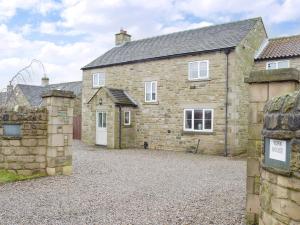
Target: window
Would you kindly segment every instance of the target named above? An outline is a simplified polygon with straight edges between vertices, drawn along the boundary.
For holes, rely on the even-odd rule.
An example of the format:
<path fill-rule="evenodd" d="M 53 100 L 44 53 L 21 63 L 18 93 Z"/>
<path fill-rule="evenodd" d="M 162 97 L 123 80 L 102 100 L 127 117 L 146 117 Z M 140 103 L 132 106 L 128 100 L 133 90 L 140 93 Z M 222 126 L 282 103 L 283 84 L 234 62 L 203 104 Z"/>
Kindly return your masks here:
<path fill-rule="evenodd" d="M 130 125 L 131 123 L 131 116 L 130 111 L 125 111 L 124 114 L 124 125 Z"/>
<path fill-rule="evenodd" d="M 155 81 L 151 81 L 149 82 L 145 82 L 145 102 L 156 102 L 157 100 L 157 82 Z"/>
<path fill-rule="evenodd" d="M 184 130 L 187 131 L 212 132 L 213 130 L 213 110 L 211 109 L 185 109 L 184 112 Z"/>
<path fill-rule="evenodd" d="M 209 78 L 209 61 L 207 60 L 203 60 L 205 61 L 201 61 L 189 62 L 189 80 L 207 79 Z"/>
<path fill-rule="evenodd" d="M 105 86 L 105 74 L 103 73 L 97 73 L 93 74 L 93 86 L 94 88 L 99 87 Z"/>
<path fill-rule="evenodd" d="M 106 112 L 98 112 L 98 128 L 106 128 Z"/>
<path fill-rule="evenodd" d="M 289 68 L 289 60 L 284 60 L 282 61 L 277 61 L 267 62 L 266 65 L 266 69 L 269 70 L 274 69 Z"/>

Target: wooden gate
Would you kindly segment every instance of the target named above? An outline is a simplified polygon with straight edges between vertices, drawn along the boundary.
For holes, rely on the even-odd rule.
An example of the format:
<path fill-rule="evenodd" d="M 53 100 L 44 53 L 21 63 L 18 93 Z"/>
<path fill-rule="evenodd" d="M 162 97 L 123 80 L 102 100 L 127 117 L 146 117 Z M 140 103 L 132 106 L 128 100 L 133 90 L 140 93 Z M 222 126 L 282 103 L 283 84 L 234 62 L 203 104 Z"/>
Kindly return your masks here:
<path fill-rule="evenodd" d="M 81 115 L 77 115 L 79 116 L 74 116 L 73 119 L 73 139 L 76 139 L 81 140 Z"/>

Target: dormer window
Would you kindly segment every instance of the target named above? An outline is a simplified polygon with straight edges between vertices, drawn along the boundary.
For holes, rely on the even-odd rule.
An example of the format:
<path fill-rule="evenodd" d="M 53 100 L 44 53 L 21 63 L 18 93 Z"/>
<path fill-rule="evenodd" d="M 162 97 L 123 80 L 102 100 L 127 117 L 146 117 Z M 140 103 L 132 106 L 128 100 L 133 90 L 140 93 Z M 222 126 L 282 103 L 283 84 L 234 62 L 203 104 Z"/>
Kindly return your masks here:
<path fill-rule="evenodd" d="M 189 73 L 189 80 L 193 80 L 208 79 L 209 77 L 209 61 L 207 60 L 202 60 L 204 61 L 199 61 L 189 62 L 189 69 L 188 67 Z"/>
<path fill-rule="evenodd" d="M 94 73 L 93 76 L 93 88 L 96 88 L 105 86 L 105 74 L 103 73 L 98 72 L 100 73 Z"/>
<path fill-rule="evenodd" d="M 289 68 L 289 60 L 284 60 L 280 61 L 271 61 L 266 63 L 266 69 L 269 70 L 276 69 Z"/>

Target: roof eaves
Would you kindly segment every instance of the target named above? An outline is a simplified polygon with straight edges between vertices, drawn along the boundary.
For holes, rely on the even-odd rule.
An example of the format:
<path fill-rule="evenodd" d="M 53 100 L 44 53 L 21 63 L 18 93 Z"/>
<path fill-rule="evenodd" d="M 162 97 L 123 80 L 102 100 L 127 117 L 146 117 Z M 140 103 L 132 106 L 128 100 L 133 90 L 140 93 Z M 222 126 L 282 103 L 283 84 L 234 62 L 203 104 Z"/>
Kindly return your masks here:
<path fill-rule="evenodd" d="M 293 55 L 284 55 L 280 56 L 266 57 L 259 57 L 253 60 L 258 61 L 262 61 L 271 60 L 284 59 L 295 58 L 300 57 L 300 54 L 297 54 Z"/>

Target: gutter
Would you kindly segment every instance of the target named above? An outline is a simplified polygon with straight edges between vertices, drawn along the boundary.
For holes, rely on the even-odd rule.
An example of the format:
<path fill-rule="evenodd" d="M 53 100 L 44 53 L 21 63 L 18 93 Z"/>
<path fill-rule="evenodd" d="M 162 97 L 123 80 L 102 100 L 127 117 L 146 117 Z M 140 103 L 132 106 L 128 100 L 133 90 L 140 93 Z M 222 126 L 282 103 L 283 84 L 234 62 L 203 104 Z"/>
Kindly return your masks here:
<path fill-rule="evenodd" d="M 122 107 L 120 106 L 118 106 L 119 110 L 119 149 L 123 148 L 122 147 L 122 136 L 121 138 L 122 130 Z"/>
<path fill-rule="evenodd" d="M 228 155 L 228 102 L 229 84 L 229 56 L 231 49 L 225 49 L 224 52 L 226 56 L 226 69 L 225 78 L 226 80 L 225 93 L 226 91 L 225 96 L 225 132 L 224 141 L 225 139 L 224 148 L 224 156 L 227 157 Z"/>

